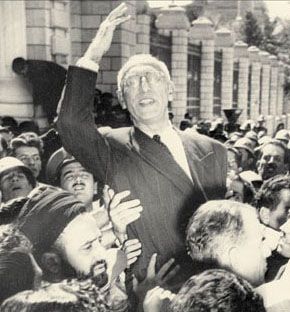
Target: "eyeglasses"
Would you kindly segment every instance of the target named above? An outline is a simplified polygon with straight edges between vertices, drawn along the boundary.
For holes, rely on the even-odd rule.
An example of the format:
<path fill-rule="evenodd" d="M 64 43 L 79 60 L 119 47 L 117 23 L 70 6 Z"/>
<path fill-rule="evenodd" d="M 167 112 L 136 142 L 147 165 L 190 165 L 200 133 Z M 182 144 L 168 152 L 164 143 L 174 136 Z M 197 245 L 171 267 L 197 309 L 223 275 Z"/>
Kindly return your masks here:
<path fill-rule="evenodd" d="M 141 78 L 145 78 L 148 84 L 152 85 L 161 81 L 165 78 L 165 75 L 163 73 L 159 72 L 147 71 L 149 72 L 147 72 L 140 74 L 129 75 L 123 79 L 123 86 L 125 89 L 131 87 L 139 87 L 141 82 Z"/>

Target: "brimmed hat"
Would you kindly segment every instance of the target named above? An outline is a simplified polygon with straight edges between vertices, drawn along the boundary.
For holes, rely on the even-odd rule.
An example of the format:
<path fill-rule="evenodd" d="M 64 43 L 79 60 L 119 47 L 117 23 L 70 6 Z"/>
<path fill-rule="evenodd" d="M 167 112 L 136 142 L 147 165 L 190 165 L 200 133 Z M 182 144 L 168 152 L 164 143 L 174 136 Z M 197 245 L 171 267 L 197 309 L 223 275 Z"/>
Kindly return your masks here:
<path fill-rule="evenodd" d="M 288 142 L 290 138 L 290 135 L 288 130 L 284 129 L 283 129 L 281 131 L 280 129 L 277 133 L 276 132 L 275 139 L 286 141 Z"/>
<path fill-rule="evenodd" d="M 233 147 L 237 149 L 241 148 L 246 150 L 248 152 L 253 156 L 254 156 L 254 152 L 253 152 L 251 144 L 252 144 L 250 139 L 245 137 L 243 138 L 242 138 L 236 141 Z"/>
<path fill-rule="evenodd" d="M 21 161 L 18 159 L 14 157 L 5 157 L 1 159 L 0 160 L 0 180 L 3 176 L 3 175 L 14 169 L 18 169 L 19 168 L 23 171 L 31 185 L 34 187 L 36 186 L 36 181 L 31 170 Z"/>
<path fill-rule="evenodd" d="M 66 152 L 64 148 L 60 148 L 52 154 L 48 161 L 46 168 L 46 177 L 48 182 L 54 185 L 56 185 L 60 175 L 60 171 L 64 165 L 66 165 L 70 163 L 76 162 L 76 160 L 73 156 Z"/>
<path fill-rule="evenodd" d="M 247 138 L 251 140 L 255 141 L 256 144 L 258 144 L 258 139 L 257 134 L 256 132 L 251 130 L 252 131 L 250 131 L 245 134 L 245 138 Z"/>

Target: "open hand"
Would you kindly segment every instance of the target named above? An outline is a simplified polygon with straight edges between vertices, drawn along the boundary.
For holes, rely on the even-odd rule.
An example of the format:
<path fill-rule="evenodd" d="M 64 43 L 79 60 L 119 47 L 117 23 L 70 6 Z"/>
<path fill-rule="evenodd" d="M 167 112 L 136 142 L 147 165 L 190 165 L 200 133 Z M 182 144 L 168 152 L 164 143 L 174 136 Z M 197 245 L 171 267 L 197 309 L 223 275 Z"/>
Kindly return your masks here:
<path fill-rule="evenodd" d="M 109 196 L 111 200 L 109 204 L 109 215 L 111 219 L 114 229 L 116 235 L 121 234 L 126 234 L 127 225 L 135 221 L 140 217 L 140 213 L 142 212 L 143 208 L 140 204 L 140 200 L 136 199 L 135 200 L 123 201 L 123 200 L 130 195 L 130 191 L 125 191 L 115 194 L 110 188 L 107 193 L 110 195 L 105 195 L 105 198 Z"/>
<path fill-rule="evenodd" d="M 131 16 L 126 14 L 128 9 L 125 3 L 122 3 L 110 13 L 107 17 L 101 24 L 94 39 L 85 53 L 85 57 L 97 63 L 99 63 L 104 54 L 108 51 L 111 45 L 112 40 L 114 31 L 116 27 L 120 24 L 125 22 L 131 18 Z"/>
<path fill-rule="evenodd" d="M 148 265 L 146 278 L 140 283 L 135 287 L 135 292 L 138 297 L 139 302 L 143 302 L 147 291 L 157 286 L 165 288 L 169 287 L 168 286 L 168 282 L 176 275 L 180 268 L 179 265 L 174 265 L 174 259 L 171 259 L 163 265 L 156 274 L 156 264 L 157 254 L 153 254 Z"/>

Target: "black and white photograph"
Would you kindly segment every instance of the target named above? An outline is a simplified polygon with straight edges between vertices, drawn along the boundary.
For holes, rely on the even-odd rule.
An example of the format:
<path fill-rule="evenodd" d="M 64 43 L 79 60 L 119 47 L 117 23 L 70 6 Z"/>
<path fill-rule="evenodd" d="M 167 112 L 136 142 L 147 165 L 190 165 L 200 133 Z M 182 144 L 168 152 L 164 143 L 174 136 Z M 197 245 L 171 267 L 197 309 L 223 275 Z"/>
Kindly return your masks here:
<path fill-rule="evenodd" d="M 0 312 L 290 312 L 290 0 L 0 0 Z"/>

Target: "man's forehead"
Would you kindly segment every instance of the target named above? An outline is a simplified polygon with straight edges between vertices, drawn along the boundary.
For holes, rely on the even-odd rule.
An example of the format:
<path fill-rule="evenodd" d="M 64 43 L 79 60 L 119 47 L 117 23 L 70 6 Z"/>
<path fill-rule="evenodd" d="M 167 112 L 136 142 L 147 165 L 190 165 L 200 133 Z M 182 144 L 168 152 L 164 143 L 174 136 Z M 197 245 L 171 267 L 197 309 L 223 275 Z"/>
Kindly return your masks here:
<path fill-rule="evenodd" d="M 152 64 L 136 64 L 128 69 L 125 75 L 126 76 L 134 74 L 148 72 L 148 71 L 153 72 L 162 72 L 162 71 L 159 67 L 155 66 Z"/>
<path fill-rule="evenodd" d="M 263 149 L 263 155 L 268 155 L 273 154 L 275 155 L 280 154 L 284 154 L 284 152 L 283 148 L 274 144 L 270 144 L 266 145 Z"/>
<path fill-rule="evenodd" d="M 17 147 L 15 151 L 17 152 L 15 153 L 22 154 L 35 154 L 35 153 L 39 154 L 39 151 L 37 147 L 33 146 L 23 146 L 25 145 Z"/>
<path fill-rule="evenodd" d="M 92 237 L 87 237 L 92 235 L 101 236 L 101 232 L 98 227 L 97 223 L 93 216 L 89 213 L 82 213 L 74 218 L 70 223 L 66 226 L 61 235 L 65 237 L 67 242 L 67 238 L 71 239 L 85 242 L 86 240 L 91 238 Z M 83 233 L 80 236 L 79 233 Z"/>
<path fill-rule="evenodd" d="M 79 162 L 75 161 L 74 161 L 72 162 L 71 162 L 67 164 L 65 164 L 62 168 L 61 172 L 64 173 L 70 171 L 87 171 Z"/>
<path fill-rule="evenodd" d="M 4 173 L 2 177 L 3 178 L 6 176 L 17 173 L 24 173 L 22 169 L 20 168 L 13 168 L 9 170 L 6 170 L 8 171 Z"/>

